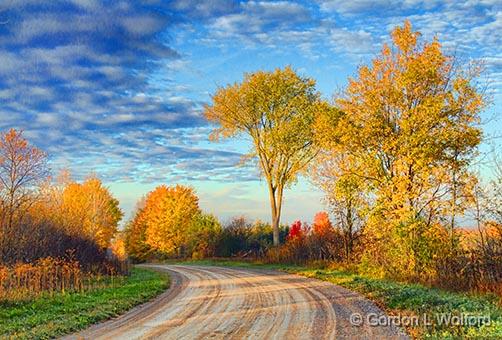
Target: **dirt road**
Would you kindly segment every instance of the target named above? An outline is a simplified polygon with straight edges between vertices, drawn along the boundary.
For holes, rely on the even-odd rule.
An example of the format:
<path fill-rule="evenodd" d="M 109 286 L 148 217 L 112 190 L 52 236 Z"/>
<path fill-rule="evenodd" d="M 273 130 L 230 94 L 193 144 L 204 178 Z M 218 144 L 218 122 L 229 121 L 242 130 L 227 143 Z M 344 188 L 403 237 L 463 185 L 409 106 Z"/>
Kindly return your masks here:
<path fill-rule="evenodd" d="M 358 326 L 352 325 L 350 319 L 357 313 L 363 321 L 370 314 L 383 315 L 382 311 L 371 302 L 348 290 L 325 282 L 267 270 L 196 266 L 164 265 L 150 265 L 153 269 L 169 271 L 172 281 L 171 288 L 154 301 L 138 307 L 120 317 L 92 327 L 83 332 L 73 335 L 67 338 L 104 339 L 247 339 L 326 339 L 343 338 L 358 339 L 405 338 L 397 329 L 390 327 L 362 325 Z"/>

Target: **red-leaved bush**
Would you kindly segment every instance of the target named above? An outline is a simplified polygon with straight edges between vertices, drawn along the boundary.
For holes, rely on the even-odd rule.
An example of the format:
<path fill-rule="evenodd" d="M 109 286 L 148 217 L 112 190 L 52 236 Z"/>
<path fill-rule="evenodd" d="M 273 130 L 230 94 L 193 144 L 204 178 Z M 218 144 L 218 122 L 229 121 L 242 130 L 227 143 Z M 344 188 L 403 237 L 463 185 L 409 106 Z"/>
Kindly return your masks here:
<path fill-rule="evenodd" d="M 290 228 L 289 231 L 287 238 L 288 241 L 291 241 L 296 240 L 302 237 L 304 233 L 304 232 L 302 229 L 302 222 L 298 220 L 293 223 Z"/>
<path fill-rule="evenodd" d="M 303 264 L 314 261 L 324 261 L 341 260 L 343 249 L 343 237 L 337 228 L 334 228 L 326 212 L 321 212 L 315 215 L 314 222 L 311 227 L 307 224 L 300 221 L 296 221 L 290 226 L 288 235 L 287 235 L 285 244 L 278 248 L 272 248 L 267 253 L 267 260 L 270 262 L 279 262 L 286 263 Z"/>

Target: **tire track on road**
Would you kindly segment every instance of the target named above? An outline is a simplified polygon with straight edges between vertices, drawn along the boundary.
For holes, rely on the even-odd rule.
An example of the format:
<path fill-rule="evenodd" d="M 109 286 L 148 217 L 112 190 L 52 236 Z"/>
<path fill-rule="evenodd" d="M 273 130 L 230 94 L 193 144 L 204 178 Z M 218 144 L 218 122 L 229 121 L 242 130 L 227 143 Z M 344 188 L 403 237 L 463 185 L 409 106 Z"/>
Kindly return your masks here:
<path fill-rule="evenodd" d="M 180 265 L 147 265 L 152 269 L 167 271 L 171 274 L 171 288 L 151 303 L 140 306 L 117 318 L 95 326 L 66 338 L 73 339 L 262 339 L 323 339 L 346 338 L 355 339 L 404 338 L 397 329 L 390 327 L 370 327 L 366 325 L 359 327 L 350 324 L 349 319 L 351 313 L 359 313 L 363 316 L 370 312 L 384 314 L 379 308 L 358 294 L 329 283 L 299 276 L 275 271 L 254 269 Z"/>

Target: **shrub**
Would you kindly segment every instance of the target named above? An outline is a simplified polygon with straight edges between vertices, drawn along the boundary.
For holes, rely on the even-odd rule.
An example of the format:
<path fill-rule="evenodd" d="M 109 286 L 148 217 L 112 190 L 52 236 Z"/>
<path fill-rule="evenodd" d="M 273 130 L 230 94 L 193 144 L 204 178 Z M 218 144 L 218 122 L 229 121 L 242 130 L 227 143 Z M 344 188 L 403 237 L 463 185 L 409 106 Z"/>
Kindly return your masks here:
<path fill-rule="evenodd" d="M 266 256 L 266 261 L 270 262 L 304 264 L 310 259 L 309 238 L 310 228 L 305 222 L 302 226 L 302 221 L 295 221 L 289 229 L 286 239 L 286 241 L 282 246 L 269 249 Z"/>
<path fill-rule="evenodd" d="M 273 233 L 271 225 L 257 220 L 253 225 L 243 217 L 235 217 L 223 228 L 218 246 L 217 256 L 226 257 L 234 256 L 241 257 L 251 257 L 256 258 L 265 256 L 267 252 L 273 245 Z M 281 243 L 285 242 L 289 230 L 287 226 L 282 225 L 279 229 L 279 236 Z"/>
<path fill-rule="evenodd" d="M 4 233 L 0 234 L 0 264 L 7 265 L 13 265 L 19 263 L 31 263 L 36 261 L 41 258 L 49 257 L 56 258 L 66 258 L 69 256 L 79 262 L 82 267 L 86 270 L 90 270 L 91 267 L 98 267 L 105 264 L 109 265 L 111 259 L 115 261 L 115 257 L 110 255 L 91 238 L 87 238 L 79 234 L 68 231 L 62 226 L 51 220 L 43 220 L 27 217 L 21 222 L 16 223 L 15 228 L 15 234 L 10 234 Z M 123 264 L 117 264 L 119 268 Z"/>
<path fill-rule="evenodd" d="M 458 290 L 490 291 L 495 293 L 502 297 L 502 226 L 498 225 L 488 225 L 481 233 L 464 231 L 460 234 L 465 238 L 470 238 L 470 244 L 461 244 L 455 248 L 454 252 L 451 252 L 445 256 L 437 259 L 436 264 L 437 277 L 434 284 L 443 288 Z"/>
<path fill-rule="evenodd" d="M 243 216 L 234 218 L 223 228 L 218 248 L 218 256 L 222 256 L 225 257 L 242 255 L 248 252 L 247 241 L 250 236 L 250 231 L 252 226 Z"/>
<path fill-rule="evenodd" d="M 216 254 L 216 250 L 222 230 L 220 223 L 215 216 L 201 213 L 194 216 L 188 232 L 187 249 L 187 256 L 190 256 L 195 259 L 201 259 L 207 257 L 211 257 Z"/>
<path fill-rule="evenodd" d="M 301 221 L 296 221 L 291 225 L 287 238 L 287 242 L 291 242 L 300 241 L 306 236 L 304 230 L 302 229 L 302 225 Z"/>

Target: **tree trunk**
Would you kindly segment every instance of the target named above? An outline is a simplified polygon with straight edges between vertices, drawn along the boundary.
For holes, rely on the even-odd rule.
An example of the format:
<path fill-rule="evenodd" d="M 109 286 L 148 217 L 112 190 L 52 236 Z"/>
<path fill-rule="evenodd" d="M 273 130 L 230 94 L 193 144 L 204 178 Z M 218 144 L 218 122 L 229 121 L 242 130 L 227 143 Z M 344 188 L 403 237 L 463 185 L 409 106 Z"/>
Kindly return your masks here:
<path fill-rule="evenodd" d="M 282 204 L 282 199 L 283 191 L 282 187 L 275 187 L 271 184 L 269 184 L 269 192 L 271 208 L 273 235 L 273 245 L 277 247 L 280 243 L 279 227 L 280 223 L 280 219 Z"/>
<path fill-rule="evenodd" d="M 9 232 L 9 234 L 12 230 L 13 219 L 14 209 L 14 193 L 12 189 L 11 192 L 9 194 L 9 202 L 8 213 L 7 232 Z"/>

